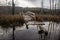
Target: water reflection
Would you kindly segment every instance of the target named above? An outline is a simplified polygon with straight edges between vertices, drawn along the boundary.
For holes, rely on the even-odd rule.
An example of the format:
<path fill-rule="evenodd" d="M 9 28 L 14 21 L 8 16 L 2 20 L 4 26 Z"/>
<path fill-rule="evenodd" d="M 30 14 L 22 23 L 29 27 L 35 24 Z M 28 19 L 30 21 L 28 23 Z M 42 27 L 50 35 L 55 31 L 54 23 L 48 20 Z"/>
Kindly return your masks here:
<path fill-rule="evenodd" d="M 26 27 L 25 23 L 23 27 L 17 27 L 15 31 L 15 39 L 18 40 L 41 40 L 39 39 L 44 40 L 58 40 L 60 36 L 59 37 L 60 31 L 60 23 L 52 22 L 30 22 L 27 24 L 38 23 L 45 23 L 45 25 L 38 25 L 44 28 L 43 30 L 45 31 L 46 29 L 48 33 L 47 37 L 46 35 L 45 37 L 44 32 L 41 36 L 41 34 L 38 34 L 38 31 L 41 29 L 36 27 L 38 26 L 36 25 L 28 25 L 29 29 L 26 29 Z M 12 40 L 12 28 L 9 28 L 6 33 L 6 30 L 3 30 L 0 26 L 0 39 L 3 40 L 3 39 L 6 40 Z M 40 37 L 42 36 L 42 38 Z M 21 37 L 22 37 L 22 38 L 21 39 Z"/>

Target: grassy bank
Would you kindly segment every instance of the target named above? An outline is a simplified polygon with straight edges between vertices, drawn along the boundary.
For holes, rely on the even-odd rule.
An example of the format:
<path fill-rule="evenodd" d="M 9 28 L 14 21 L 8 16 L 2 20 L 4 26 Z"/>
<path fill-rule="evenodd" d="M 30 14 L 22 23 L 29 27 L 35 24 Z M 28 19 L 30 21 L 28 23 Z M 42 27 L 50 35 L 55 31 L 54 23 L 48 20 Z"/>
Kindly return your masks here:
<path fill-rule="evenodd" d="M 22 26 L 24 23 L 25 22 L 23 16 L 19 15 L 0 15 L 0 26 L 8 28 L 9 27 L 18 26 Z"/>

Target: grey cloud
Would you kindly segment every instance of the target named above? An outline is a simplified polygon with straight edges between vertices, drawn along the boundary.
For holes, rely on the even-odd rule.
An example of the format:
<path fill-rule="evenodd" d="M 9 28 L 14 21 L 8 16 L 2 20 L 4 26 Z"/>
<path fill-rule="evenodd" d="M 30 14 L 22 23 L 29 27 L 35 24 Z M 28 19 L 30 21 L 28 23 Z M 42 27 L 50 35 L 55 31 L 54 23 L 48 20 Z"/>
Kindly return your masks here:
<path fill-rule="evenodd" d="M 38 1 L 36 0 L 25 0 L 28 1 Z"/>
<path fill-rule="evenodd" d="M 23 1 L 24 1 L 28 3 L 28 7 L 30 5 L 30 3 L 35 6 L 37 6 L 37 7 L 41 7 L 41 0 L 21 0 L 23 4 Z M 49 8 L 50 5 L 50 0 L 44 0 L 44 7 L 48 7 Z M 4 0 L 0 0 L 0 2 L 1 4 L 5 4 L 6 2 Z M 60 0 L 55 0 L 56 5 L 57 4 L 58 7 L 58 4 L 60 3 Z M 18 5 L 19 4 L 19 5 L 22 5 L 22 4 L 19 4 L 20 2 L 19 2 L 20 0 L 16 0 L 17 2 L 15 4 Z M 8 3 L 11 4 L 11 2 Z M 2 1 L 3 1 L 3 2 Z M 18 3 L 19 2 L 19 3 Z M 60 6 L 59 7 L 60 7 Z"/>
<path fill-rule="evenodd" d="M 41 0 L 25 0 L 36 6 L 40 6 Z"/>

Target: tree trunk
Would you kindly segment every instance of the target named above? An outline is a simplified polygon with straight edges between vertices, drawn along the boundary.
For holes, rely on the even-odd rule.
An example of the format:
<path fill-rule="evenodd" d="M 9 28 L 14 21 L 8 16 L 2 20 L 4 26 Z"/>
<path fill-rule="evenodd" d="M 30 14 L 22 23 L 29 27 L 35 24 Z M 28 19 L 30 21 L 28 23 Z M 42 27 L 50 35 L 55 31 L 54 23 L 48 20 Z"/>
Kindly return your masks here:
<path fill-rule="evenodd" d="M 14 15 L 15 9 L 15 7 L 14 0 L 12 0 L 12 15 Z M 14 34 L 15 28 L 15 26 L 13 26 L 13 40 L 15 40 Z"/>
<path fill-rule="evenodd" d="M 13 40 L 15 40 L 14 32 L 15 30 L 15 26 L 13 26 Z"/>

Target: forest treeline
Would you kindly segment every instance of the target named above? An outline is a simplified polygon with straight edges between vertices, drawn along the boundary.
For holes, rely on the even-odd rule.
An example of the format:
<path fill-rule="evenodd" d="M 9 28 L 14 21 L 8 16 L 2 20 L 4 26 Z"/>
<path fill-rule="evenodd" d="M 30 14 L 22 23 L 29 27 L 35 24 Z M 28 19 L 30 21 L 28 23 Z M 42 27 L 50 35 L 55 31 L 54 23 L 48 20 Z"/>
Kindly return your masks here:
<path fill-rule="evenodd" d="M 14 10 L 15 14 L 24 13 L 26 13 L 28 11 L 33 12 L 37 14 L 54 14 L 59 15 L 60 13 L 60 9 L 52 9 L 52 10 L 44 8 L 26 8 L 28 7 L 24 8 L 20 7 L 16 7 L 14 8 L 15 12 Z M 10 6 L 0 6 L 0 14 L 12 14 L 12 7 Z"/>

